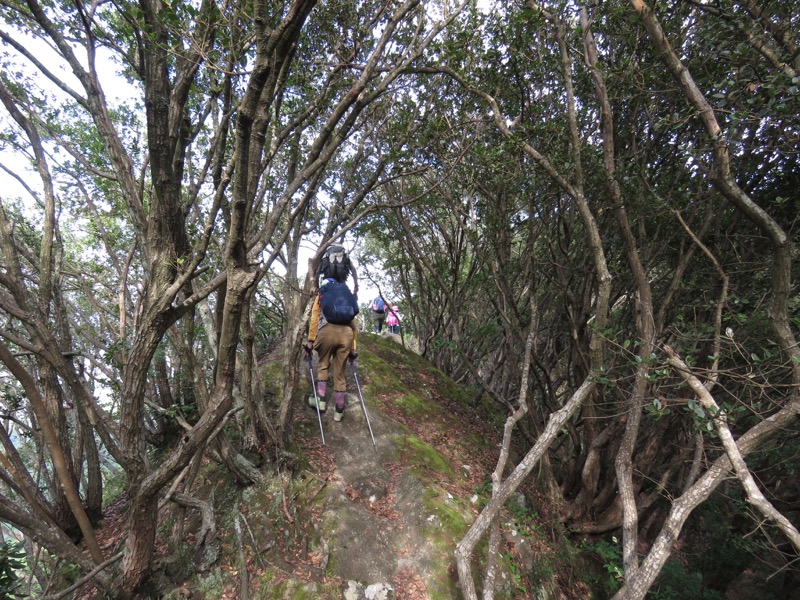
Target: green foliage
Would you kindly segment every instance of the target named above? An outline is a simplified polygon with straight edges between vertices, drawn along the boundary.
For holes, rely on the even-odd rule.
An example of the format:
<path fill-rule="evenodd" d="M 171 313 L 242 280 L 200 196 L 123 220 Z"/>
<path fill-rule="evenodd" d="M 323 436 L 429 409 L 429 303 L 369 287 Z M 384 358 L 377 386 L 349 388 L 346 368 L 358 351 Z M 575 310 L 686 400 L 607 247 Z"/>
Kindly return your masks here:
<path fill-rule="evenodd" d="M 0 543 L 0 597 L 9 599 L 20 598 L 26 596 L 18 591 L 22 584 L 22 580 L 18 572 L 26 567 L 25 553 L 22 544 L 16 541 Z"/>
<path fill-rule="evenodd" d="M 508 502 L 507 507 L 515 530 L 524 537 L 529 537 L 535 535 L 541 535 L 540 525 L 541 519 L 538 512 L 527 507 L 521 494 L 513 496 Z"/>
<path fill-rule="evenodd" d="M 106 507 L 122 493 L 125 491 L 126 481 L 120 471 L 112 471 L 105 467 L 101 467 L 104 476 L 103 495 L 103 506 Z"/>
<path fill-rule="evenodd" d="M 527 595 L 528 593 L 528 589 L 525 584 L 524 572 L 517 563 L 513 553 L 507 553 L 505 556 L 514 581 L 515 589 L 520 593 Z"/>
<path fill-rule="evenodd" d="M 598 540 L 592 543 L 585 543 L 582 547 L 586 552 L 590 552 L 598 557 L 607 576 L 594 582 L 600 597 L 609 598 L 620 588 L 624 577 L 624 573 L 622 565 L 622 548 L 618 539 L 613 535 L 610 542 L 604 539 Z"/>
<path fill-rule="evenodd" d="M 666 415 L 670 414 L 670 409 L 658 398 L 654 398 L 652 401 L 644 406 L 645 411 L 648 416 L 655 420 L 657 420 Z"/>

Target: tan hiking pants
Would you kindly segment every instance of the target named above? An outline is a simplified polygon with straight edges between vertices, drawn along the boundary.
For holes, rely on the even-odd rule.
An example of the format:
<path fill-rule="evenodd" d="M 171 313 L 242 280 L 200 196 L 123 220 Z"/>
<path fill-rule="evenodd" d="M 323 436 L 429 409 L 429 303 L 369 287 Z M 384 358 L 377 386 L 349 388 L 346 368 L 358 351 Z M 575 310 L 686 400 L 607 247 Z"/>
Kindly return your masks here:
<path fill-rule="evenodd" d="M 318 352 L 319 363 L 317 376 L 319 381 L 327 381 L 330 363 L 333 362 L 334 392 L 346 392 L 345 365 L 352 349 L 354 332 L 350 325 L 340 325 L 329 323 L 318 330 L 317 337 L 313 347 Z"/>

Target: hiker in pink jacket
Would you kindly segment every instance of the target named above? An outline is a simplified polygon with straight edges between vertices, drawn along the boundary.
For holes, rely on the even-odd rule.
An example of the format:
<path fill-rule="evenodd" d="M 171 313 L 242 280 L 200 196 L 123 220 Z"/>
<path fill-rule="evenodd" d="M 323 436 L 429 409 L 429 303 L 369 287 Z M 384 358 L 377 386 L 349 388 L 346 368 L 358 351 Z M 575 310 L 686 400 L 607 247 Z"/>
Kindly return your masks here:
<path fill-rule="evenodd" d="M 386 317 L 386 325 L 389 332 L 395 334 L 399 334 L 400 330 L 400 319 L 399 308 L 395 305 L 387 312 Z"/>

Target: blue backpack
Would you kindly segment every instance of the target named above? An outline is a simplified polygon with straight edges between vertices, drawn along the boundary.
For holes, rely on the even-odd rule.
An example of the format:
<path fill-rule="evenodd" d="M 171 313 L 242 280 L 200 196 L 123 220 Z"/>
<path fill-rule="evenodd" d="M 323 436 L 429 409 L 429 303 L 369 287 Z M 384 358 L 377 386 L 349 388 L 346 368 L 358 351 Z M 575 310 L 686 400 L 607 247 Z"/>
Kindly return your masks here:
<path fill-rule="evenodd" d="M 385 313 L 385 303 L 382 297 L 378 295 L 374 300 L 372 304 L 372 310 L 377 313 Z"/>
<path fill-rule="evenodd" d="M 326 284 L 320 288 L 320 306 L 324 317 L 330 323 L 344 325 L 349 325 L 360 311 L 356 297 L 349 289 L 345 283 L 340 283 L 333 279 L 328 279 Z"/>

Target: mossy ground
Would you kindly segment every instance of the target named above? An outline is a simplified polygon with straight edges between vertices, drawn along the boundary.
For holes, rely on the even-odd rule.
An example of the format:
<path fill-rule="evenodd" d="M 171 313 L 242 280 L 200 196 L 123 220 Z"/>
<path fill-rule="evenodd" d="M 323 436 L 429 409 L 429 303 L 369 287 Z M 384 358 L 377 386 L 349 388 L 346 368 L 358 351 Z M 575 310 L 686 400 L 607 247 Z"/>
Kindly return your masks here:
<path fill-rule="evenodd" d="M 433 472 L 444 477 L 451 478 L 455 475 L 451 464 L 440 452 L 413 435 L 396 436 L 399 461 L 409 469 L 418 474 L 423 474 Z"/>

